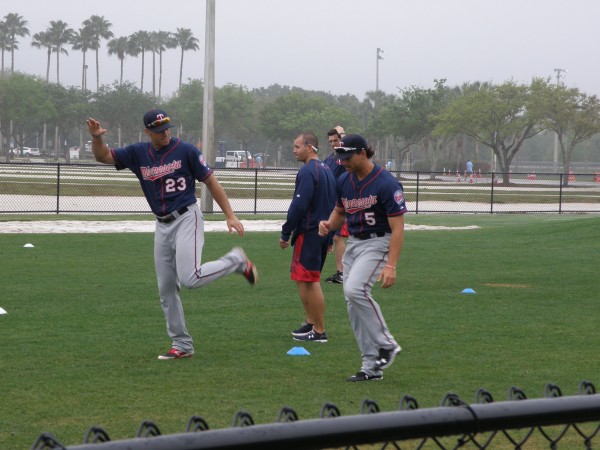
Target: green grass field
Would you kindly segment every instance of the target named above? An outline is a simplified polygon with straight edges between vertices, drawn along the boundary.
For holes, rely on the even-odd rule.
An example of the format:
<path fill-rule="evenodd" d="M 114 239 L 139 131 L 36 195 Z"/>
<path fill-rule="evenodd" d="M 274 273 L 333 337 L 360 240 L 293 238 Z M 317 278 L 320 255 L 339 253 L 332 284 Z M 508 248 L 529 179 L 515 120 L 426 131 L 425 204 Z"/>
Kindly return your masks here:
<path fill-rule="evenodd" d="M 506 400 L 509 387 L 518 386 L 531 398 L 542 398 L 546 383 L 558 384 L 565 395 L 575 395 L 580 380 L 588 380 L 600 388 L 600 334 L 598 330 L 598 260 L 600 253 L 600 216 L 520 215 L 488 216 L 410 215 L 407 223 L 454 226 L 479 225 L 479 229 L 444 231 L 407 231 L 396 286 L 389 290 L 373 289 L 391 330 L 404 349 L 380 382 L 350 384 L 344 380 L 360 368 L 360 356 L 348 322 L 341 286 L 325 284 L 327 344 L 304 344 L 311 356 L 287 356 L 287 350 L 298 345 L 289 334 L 304 318 L 294 282 L 289 280 L 290 250 L 279 250 L 277 233 L 250 233 L 243 239 L 223 233 L 208 233 L 203 259 L 215 259 L 233 246 L 241 244 L 260 269 L 261 283 L 252 289 L 241 276 L 231 276 L 202 289 L 182 292 L 188 327 L 196 341 L 196 357 L 179 361 L 158 361 L 156 356 L 170 348 L 158 299 L 152 257 L 152 234 L 130 234 L 0 235 L 2 258 L 0 306 L 9 313 L 0 317 L 0 383 L 2 406 L 0 413 L 0 449 L 29 449 L 40 433 L 50 431 L 65 445 L 79 445 L 91 425 L 102 426 L 113 440 L 132 438 L 143 419 L 153 420 L 164 434 L 183 432 L 188 417 L 200 414 L 212 429 L 230 427 L 237 411 L 248 411 L 257 423 L 273 423 L 283 405 L 293 408 L 302 420 L 317 418 L 325 401 L 337 405 L 343 415 L 358 414 L 361 402 L 367 398 L 377 402 L 382 411 L 397 410 L 403 394 L 415 396 L 421 408 L 434 407 L 451 391 L 470 404 L 478 388 L 485 387 L 497 401 Z M 332 255 L 324 268 L 326 277 L 335 269 Z M 460 294 L 467 287 L 475 289 L 476 295 Z M 23 248 L 24 243 L 33 243 L 36 248 Z"/>

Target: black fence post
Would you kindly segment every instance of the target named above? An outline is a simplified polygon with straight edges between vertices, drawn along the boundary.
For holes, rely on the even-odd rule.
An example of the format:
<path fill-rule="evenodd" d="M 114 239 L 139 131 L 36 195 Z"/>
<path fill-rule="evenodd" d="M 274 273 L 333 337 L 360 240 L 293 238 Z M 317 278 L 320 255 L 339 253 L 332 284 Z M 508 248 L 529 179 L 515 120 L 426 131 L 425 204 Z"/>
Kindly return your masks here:
<path fill-rule="evenodd" d="M 562 173 L 560 174 L 559 183 L 559 204 L 558 213 L 561 214 L 562 212 L 562 198 L 563 188 L 564 174 Z"/>
<path fill-rule="evenodd" d="M 494 193 L 495 176 L 496 178 L 495 172 L 492 172 L 491 175 L 491 194 L 490 201 L 490 214 L 493 214 Z"/>
<path fill-rule="evenodd" d="M 56 214 L 58 215 L 60 212 L 60 174 L 61 164 L 57 162 L 57 176 L 56 197 Z"/>
<path fill-rule="evenodd" d="M 419 185 L 420 177 L 420 173 L 418 170 L 416 173 L 417 180 L 416 185 L 416 199 L 415 210 L 415 214 L 418 214 L 419 204 L 419 193 L 420 183 Z"/>
<path fill-rule="evenodd" d="M 257 214 L 257 207 L 258 187 L 258 168 L 256 165 L 255 170 L 255 177 L 254 196 L 254 214 Z"/>

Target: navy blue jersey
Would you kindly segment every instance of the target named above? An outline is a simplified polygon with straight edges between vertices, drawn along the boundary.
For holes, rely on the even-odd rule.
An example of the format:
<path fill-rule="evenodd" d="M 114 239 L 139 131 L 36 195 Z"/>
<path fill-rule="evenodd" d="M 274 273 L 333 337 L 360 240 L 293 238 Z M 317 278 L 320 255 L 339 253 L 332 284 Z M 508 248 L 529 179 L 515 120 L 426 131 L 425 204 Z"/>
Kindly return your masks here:
<path fill-rule="evenodd" d="M 401 183 L 388 171 L 375 164 L 373 170 L 364 179 L 359 181 L 355 173 L 346 173 L 339 178 L 337 184 L 337 206 L 343 207 L 345 211 L 350 235 L 358 235 L 382 232 L 392 232 L 387 218 L 404 214 L 407 210 Z"/>
<path fill-rule="evenodd" d="M 332 153 L 323 161 L 330 169 L 333 173 L 336 180 L 343 174 L 346 173 L 346 170 L 334 153 Z"/>
<path fill-rule="evenodd" d="M 310 231 L 318 230 L 319 221 L 328 219 L 331 212 L 334 208 L 336 199 L 335 180 L 331 170 L 322 162 L 316 159 L 312 159 L 305 163 L 296 176 L 295 189 L 293 198 L 287 214 L 287 220 L 282 227 L 281 240 L 288 241 L 293 231 L 294 236 Z"/>
<path fill-rule="evenodd" d="M 153 213 L 159 216 L 163 216 L 186 206 L 196 203 L 195 186 L 195 180 L 204 181 L 212 174 L 212 170 L 206 164 L 203 156 L 199 150 L 194 146 L 177 138 L 171 138 L 169 145 L 157 151 L 150 142 L 142 142 L 130 145 L 124 148 L 110 149 L 117 170 L 130 169 L 139 179 L 143 192 Z"/>

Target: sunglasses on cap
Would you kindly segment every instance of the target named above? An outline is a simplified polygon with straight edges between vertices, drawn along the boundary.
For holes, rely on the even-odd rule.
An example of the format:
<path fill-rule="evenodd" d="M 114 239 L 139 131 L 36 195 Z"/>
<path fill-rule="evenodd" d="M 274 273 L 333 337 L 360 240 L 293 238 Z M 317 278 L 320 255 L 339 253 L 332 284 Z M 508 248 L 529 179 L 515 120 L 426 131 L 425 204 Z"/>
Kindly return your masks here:
<path fill-rule="evenodd" d="M 336 154 L 337 153 L 341 153 L 341 154 L 350 152 L 354 151 L 358 151 L 362 150 L 362 148 L 346 147 L 335 147 Z"/>
<path fill-rule="evenodd" d="M 163 117 L 165 118 L 157 119 L 147 125 L 147 128 L 154 128 L 160 126 L 164 124 L 168 124 L 170 122 L 170 118 L 168 117 Z"/>

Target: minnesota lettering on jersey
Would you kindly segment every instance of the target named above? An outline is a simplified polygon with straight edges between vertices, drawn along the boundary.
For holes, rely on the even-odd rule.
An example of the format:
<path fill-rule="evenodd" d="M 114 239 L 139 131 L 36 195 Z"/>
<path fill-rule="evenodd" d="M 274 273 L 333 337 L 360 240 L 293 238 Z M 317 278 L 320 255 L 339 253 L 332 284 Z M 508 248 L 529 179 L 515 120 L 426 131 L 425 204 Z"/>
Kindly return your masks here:
<path fill-rule="evenodd" d="M 141 167 L 141 173 L 144 180 L 154 181 L 164 176 L 175 172 L 176 170 L 181 169 L 182 165 L 181 160 L 175 160 L 168 164 L 163 165 L 156 167 Z"/>
<path fill-rule="evenodd" d="M 352 214 L 362 210 L 368 209 L 377 203 L 377 195 L 371 195 L 364 198 L 352 199 L 342 198 L 342 203 L 346 212 Z"/>

